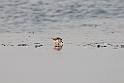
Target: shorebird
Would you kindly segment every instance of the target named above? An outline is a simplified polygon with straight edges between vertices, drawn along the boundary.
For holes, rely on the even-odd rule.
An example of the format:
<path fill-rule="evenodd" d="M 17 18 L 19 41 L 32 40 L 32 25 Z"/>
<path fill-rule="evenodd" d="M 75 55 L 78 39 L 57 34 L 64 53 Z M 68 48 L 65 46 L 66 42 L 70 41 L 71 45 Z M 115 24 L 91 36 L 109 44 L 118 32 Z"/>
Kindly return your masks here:
<path fill-rule="evenodd" d="M 53 41 L 56 43 L 54 44 L 58 44 L 62 42 L 63 44 L 62 39 L 63 38 L 57 37 L 55 38 L 50 38 L 54 40 Z"/>

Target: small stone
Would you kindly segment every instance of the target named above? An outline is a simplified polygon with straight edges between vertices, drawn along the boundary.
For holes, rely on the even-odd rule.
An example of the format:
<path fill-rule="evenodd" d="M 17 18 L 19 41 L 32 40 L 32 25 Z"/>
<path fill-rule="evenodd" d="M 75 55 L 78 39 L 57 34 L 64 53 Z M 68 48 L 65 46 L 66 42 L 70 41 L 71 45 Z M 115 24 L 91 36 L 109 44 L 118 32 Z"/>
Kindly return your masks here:
<path fill-rule="evenodd" d="M 108 46 L 104 46 L 102 47 L 106 47 Z"/>
<path fill-rule="evenodd" d="M 100 46 L 103 47 L 108 47 L 106 46 Z"/>
<path fill-rule="evenodd" d="M 100 46 L 101 45 L 97 45 L 98 49 Z"/>
<path fill-rule="evenodd" d="M 43 46 L 44 45 L 35 45 L 35 49 L 36 48 Z"/>

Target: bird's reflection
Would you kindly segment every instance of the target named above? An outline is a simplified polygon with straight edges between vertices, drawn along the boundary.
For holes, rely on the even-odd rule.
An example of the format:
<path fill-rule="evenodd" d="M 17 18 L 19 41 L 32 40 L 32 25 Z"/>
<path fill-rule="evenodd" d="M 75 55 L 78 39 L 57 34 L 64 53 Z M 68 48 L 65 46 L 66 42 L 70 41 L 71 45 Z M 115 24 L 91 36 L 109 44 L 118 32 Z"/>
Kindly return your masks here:
<path fill-rule="evenodd" d="M 63 45 L 64 44 L 60 45 L 62 44 L 55 44 L 53 49 L 57 50 L 55 51 L 60 51 L 62 49 Z"/>

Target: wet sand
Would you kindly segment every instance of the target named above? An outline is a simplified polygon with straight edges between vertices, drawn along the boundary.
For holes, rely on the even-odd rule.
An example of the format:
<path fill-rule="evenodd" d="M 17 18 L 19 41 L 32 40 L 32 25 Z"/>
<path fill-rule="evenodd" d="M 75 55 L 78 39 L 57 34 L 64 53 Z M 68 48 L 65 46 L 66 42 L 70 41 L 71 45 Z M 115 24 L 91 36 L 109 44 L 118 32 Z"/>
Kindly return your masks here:
<path fill-rule="evenodd" d="M 55 45 L 47 45 L 37 48 L 33 47 L 19 46 L 7 46 L 9 47 L 4 46 L 0 46 L 0 82 L 3 83 L 84 83 L 123 83 L 124 81 L 124 65 L 123 67 L 124 59 L 124 52 L 122 48 L 118 49 L 104 48 L 85 48 L 82 46 L 76 46 L 72 44 L 65 44 L 61 47 L 63 48 L 59 51 L 56 51 L 56 49 L 53 49 Z"/>

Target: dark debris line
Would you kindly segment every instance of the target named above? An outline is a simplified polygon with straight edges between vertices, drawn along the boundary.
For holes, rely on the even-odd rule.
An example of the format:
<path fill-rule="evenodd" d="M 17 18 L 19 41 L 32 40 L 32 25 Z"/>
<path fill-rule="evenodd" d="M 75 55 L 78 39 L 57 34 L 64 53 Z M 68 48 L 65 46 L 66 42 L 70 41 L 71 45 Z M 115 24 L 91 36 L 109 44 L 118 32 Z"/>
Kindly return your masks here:
<path fill-rule="evenodd" d="M 90 43 L 83 45 L 76 45 L 78 46 L 82 46 L 86 48 L 91 48 L 89 47 L 98 48 L 105 48 L 110 47 L 115 49 L 120 48 L 124 48 L 124 44 L 120 45 L 114 45 L 109 43 L 103 42 L 101 43 Z M 23 44 L 14 45 L 10 44 L 1 44 L 1 46 L 7 47 L 8 46 L 12 46 L 25 47 L 29 47 L 31 45 L 27 44 L 23 43 Z M 34 48 L 39 48 L 43 46 L 41 43 L 34 43 Z M 66 43 L 69 44 L 73 44 L 71 43 Z"/>
<path fill-rule="evenodd" d="M 27 44 L 23 44 L 25 43 L 16 45 L 6 44 L 1 44 L 1 46 L 7 47 L 8 46 L 12 46 L 25 47 L 29 47 L 31 45 Z M 34 47 L 37 48 L 39 48 L 43 46 L 42 44 L 38 43 L 34 43 Z"/>
<path fill-rule="evenodd" d="M 90 46 L 90 47 L 103 48 L 111 47 L 115 49 L 120 48 L 124 48 L 124 45 L 115 45 L 108 43 L 104 42 L 102 43 L 93 43 L 82 45 L 83 46 L 86 48 Z"/>

